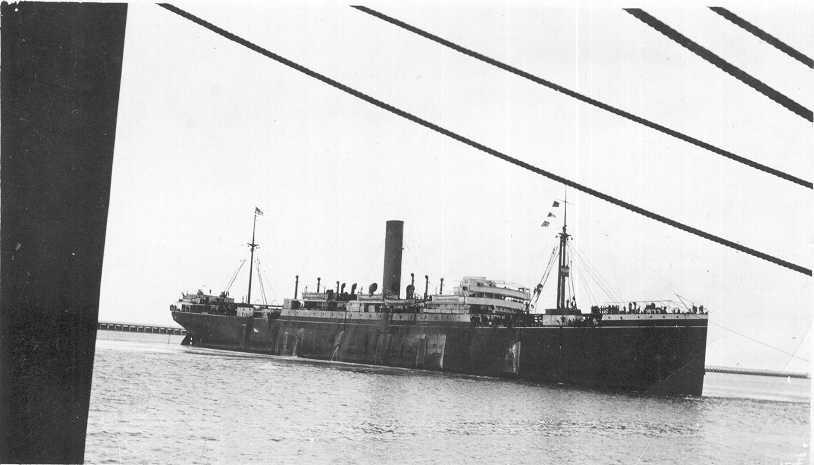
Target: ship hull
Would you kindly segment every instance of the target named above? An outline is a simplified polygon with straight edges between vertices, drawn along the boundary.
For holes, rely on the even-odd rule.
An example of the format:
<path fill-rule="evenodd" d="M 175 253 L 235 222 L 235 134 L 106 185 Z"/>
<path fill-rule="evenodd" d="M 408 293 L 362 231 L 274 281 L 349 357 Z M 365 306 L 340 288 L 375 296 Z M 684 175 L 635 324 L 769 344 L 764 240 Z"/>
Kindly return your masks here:
<path fill-rule="evenodd" d="M 349 321 L 343 318 L 329 319 L 288 318 L 268 319 L 182 312 L 173 312 L 173 319 L 189 331 L 191 343 L 196 346 L 325 360 L 443 371 L 478 375 L 513 378 L 543 383 L 559 383 L 605 390 L 643 392 L 662 395 L 702 395 L 707 329 L 706 320 L 686 320 L 677 325 L 666 321 L 602 324 L 583 327 L 480 327 L 458 322 L 394 322 L 387 318 L 365 321 Z"/>

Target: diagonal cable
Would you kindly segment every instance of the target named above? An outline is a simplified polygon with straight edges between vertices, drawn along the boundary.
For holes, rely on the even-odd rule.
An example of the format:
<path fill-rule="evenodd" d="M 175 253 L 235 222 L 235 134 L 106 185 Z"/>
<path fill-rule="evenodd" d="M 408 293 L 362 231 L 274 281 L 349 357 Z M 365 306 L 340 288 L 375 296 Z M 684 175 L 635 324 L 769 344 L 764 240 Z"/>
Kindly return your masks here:
<path fill-rule="evenodd" d="M 534 300 L 532 304 L 533 307 L 536 307 L 537 302 L 538 302 L 549 276 L 553 266 L 554 260 L 558 255 L 558 248 L 555 246 L 550 254 L 549 259 L 538 285 L 541 292 L 537 293 L 535 288 Z"/>
<path fill-rule="evenodd" d="M 655 122 L 633 114 L 532 74 L 515 67 L 472 50 L 377 11 L 364 6 L 352 5 L 355 9 L 413 33 L 456 51 L 543 86 L 593 106 L 696 146 L 739 163 L 805 187 L 812 189 L 812 182 L 741 156 Z"/>
<path fill-rule="evenodd" d="M 588 275 L 599 287 L 611 301 L 621 302 L 623 300 L 614 292 L 610 292 L 610 287 L 607 282 L 603 283 L 603 279 L 599 273 L 588 261 L 584 256 L 575 246 L 571 248 L 575 251 L 577 257 L 581 262 L 585 268 Z"/>
<path fill-rule="evenodd" d="M 814 116 L 811 110 L 807 108 L 725 60 L 708 49 L 695 42 L 643 10 L 636 8 L 629 8 L 624 10 L 654 29 L 735 78 L 789 110 L 810 122 L 814 122 Z"/>
<path fill-rule="evenodd" d="M 562 184 L 638 214 L 724 246 L 728 247 L 806 275 L 811 276 L 812 270 L 807 268 L 693 227 L 653 212 L 551 172 L 547 171 L 482 144 L 375 98 L 268 50 L 210 23 L 203 19 L 170 4 L 163 3 L 159 6 L 245 47 L 368 103 L 464 144 L 497 158 Z"/>
<path fill-rule="evenodd" d="M 801 339 L 793 353 L 795 355 L 792 355 L 784 366 L 783 370 L 786 370 L 790 364 L 796 356 L 806 339 L 811 329 L 810 325 L 805 333 L 801 338 Z"/>
<path fill-rule="evenodd" d="M 814 60 L 803 53 L 795 49 L 779 39 L 739 16 L 727 9 L 722 7 L 708 7 L 714 12 L 721 16 L 779 50 L 798 61 L 804 64 L 810 68 L 814 69 Z"/>
<path fill-rule="evenodd" d="M 786 350 L 762 341 L 753 337 L 746 335 L 728 327 L 722 325 L 714 322 L 709 322 L 714 325 L 739 336 L 772 349 L 790 356 L 790 357 L 798 359 L 809 363 L 809 359 L 795 355 L 797 353 L 793 353 Z"/>

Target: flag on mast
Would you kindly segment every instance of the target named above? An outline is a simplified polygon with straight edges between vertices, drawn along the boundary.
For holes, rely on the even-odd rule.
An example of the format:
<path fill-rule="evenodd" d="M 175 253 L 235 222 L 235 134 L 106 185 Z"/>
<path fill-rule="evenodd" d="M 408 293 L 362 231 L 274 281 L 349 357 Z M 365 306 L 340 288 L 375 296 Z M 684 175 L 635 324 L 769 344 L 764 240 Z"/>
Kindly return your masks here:
<path fill-rule="evenodd" d="M 558 201 L 554 201 L 552 207 L 559 207 L 559 205 L 560 205 Z"/>
<path fill-rule="evenodd" d="M 257 207 L 255 207 L 255 214 L 258 215 L 262 216 L 264 214 L 262 210 L 261 210 Z"/>
<path fill-rule="evenodd" d="M 547 215 L 548 218 L 555 217 L 555 216 L 556 215 L 551 212 L 550 211 Z"/>
<path fill-rule="evenodd" d="M 551 224 L 550 223 L 549 221 L 545 221 L 540 225 L 543 227 L 547 227 Z"/>

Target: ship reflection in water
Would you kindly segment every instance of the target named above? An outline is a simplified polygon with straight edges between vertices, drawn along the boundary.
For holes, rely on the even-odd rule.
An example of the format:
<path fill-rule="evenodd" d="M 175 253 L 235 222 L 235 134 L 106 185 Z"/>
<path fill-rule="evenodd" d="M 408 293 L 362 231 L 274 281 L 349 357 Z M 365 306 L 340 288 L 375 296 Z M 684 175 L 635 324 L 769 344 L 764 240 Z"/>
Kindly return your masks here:
<path fill-rule="evenodd" d="M 613 394 L 506 380 L 385 367 L 362 366 L 179 346 L 180 337 L 101 331 L 97 343 L 86 454 L 87 463 L 513 463 L 808 463 L 810 380 L 712 373 L 705 377 L 705 397 L 670 398 Z M 715 396 L 747 396 L 753 399 L 710 397 Z"/>

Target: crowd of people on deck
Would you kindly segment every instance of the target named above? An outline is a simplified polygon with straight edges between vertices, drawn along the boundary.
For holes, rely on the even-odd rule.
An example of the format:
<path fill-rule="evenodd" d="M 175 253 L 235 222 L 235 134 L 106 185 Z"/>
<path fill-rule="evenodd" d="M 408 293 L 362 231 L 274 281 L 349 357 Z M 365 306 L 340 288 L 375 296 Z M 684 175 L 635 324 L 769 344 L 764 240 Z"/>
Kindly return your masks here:
<path fill-rule="evenodd" d="M 475 315 L 471 317 L 472 326 L 502 326 L 511 327 L 516 319 L 516 315 L 504 314 L 482 314 L 478 315 Z"/>
<path fill-rule="evenodd" d="M 542 318 L 534 318 L 541 315 L 531 315 L 527 314 L 523 315 L 501 314 L 483 314 L 479 315 L 473 315 L 471 318 L 472 325 L 476 327 L 484 326 L 487 327 L 538 327 L 547 326 Z M 559 318 L 559 325 L 563 326 L 576 327 L 593 326 L 597 324 L 593 318 L 570 318 L 564 315 Z"/>
<path fill-rule="evenodd" d="M 591 306 L 592 313 L 611 314 L 666 314 L 670 313 L 675 314 L 682 313 L 678 307 L 668 308 L 668 305 L 661 305 L 651 302 L 643 306 L 636 302 L 630 302 L 626 305 L 618 305 L 618 304 L 598 306 Z M 694 305 L 686 312 L 695 314 L 700 313 L 705 313 L 704 306 L 699 306 Z"/>

